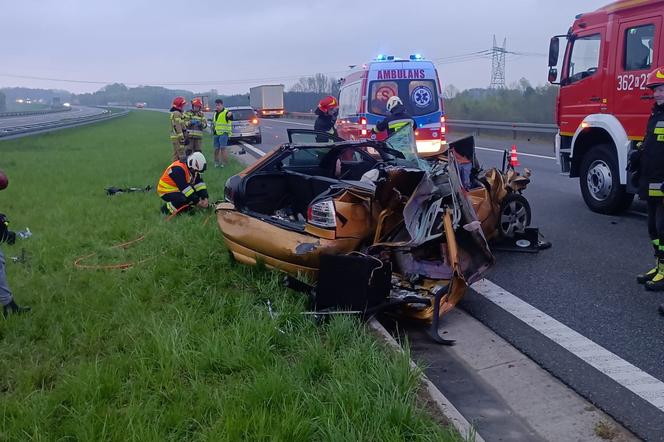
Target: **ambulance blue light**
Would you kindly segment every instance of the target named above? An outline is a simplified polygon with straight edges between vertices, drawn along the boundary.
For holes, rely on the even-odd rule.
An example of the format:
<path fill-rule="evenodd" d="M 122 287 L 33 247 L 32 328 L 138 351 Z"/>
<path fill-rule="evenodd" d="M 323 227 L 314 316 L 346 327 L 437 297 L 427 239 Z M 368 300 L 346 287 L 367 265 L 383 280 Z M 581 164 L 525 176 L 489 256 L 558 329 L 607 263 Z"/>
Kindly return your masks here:
<path fill-rule="evenodd" d="M 385 55 L 381 54 L 379 54 L 376 58 L 377 61 L 385 61 L 386 59 Z"/>
<path fill-rule="evenodd" d="M 424 57 L 420 56 L 422 55 L 418 53 L 416 54 L 412 54 L 409 56 L 410 60 L 420 60 Z"/>

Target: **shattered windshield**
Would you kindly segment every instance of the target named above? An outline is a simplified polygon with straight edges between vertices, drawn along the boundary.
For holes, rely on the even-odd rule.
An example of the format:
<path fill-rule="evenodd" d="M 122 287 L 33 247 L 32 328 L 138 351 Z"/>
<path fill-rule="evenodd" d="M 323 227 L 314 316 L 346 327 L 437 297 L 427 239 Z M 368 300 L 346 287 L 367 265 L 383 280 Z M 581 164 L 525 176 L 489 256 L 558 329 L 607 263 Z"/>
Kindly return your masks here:
<path fill-rule="evenodd" d="M 428 171 L 430 167 L 429 163 L 419 158 L 417 150 L 417 146 L 414 132 L 411 125 L 406 125 L 393 133 L 386 141 L 386 143 L 390 148 L 401 152 L 406 160 L 419 169 Z"/>

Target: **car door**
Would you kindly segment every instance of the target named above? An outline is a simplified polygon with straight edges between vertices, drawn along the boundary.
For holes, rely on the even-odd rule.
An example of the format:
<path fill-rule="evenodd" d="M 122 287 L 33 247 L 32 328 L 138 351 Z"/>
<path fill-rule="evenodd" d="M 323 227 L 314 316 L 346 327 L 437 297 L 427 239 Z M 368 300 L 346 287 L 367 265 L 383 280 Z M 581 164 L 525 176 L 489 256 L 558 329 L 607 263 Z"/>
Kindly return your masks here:
<path fill-rule="evenodd" d="M 606 44 L 602 44 L 605 40 L 605 28 L 595 28 L 585 30 L 574 37 L 568 44 L 564 70 L 562 75 L 561 86 L 566 89 L 566 93 L 560 95 L 560 107 L 563 111 L 560 116 L 560 130 L 563 135 L 573 135 L 585 117 L 593 114 L 600 113 L 603 105 L 602 88 L 603 75 L 599 72 L 602 52 L 606 50 Z"/>
<path fill-rule="evenodd" d="M 611 84 L 613 92 L 613 113 L 621 122 L 630 138 L 642 138 L 646 119 L 650 112 L 653 105 L 653 95 L 645 86 L 647 75 L 654 69 L 661 64 L 663 60 L 658 60 L 659 44 L 661 44 L 662 20 L 659 16 L 621 22 L 619 29 L 614 77 L 615 81 Z"/>
<path fill-rule="evenodd" d="M 307 145 L 321 143 L 328 143 L 345 141 L 336 135 L 325 132 L 317 131 L 309 129 L 287 129 L 288 139 L 290 143 Z"/>

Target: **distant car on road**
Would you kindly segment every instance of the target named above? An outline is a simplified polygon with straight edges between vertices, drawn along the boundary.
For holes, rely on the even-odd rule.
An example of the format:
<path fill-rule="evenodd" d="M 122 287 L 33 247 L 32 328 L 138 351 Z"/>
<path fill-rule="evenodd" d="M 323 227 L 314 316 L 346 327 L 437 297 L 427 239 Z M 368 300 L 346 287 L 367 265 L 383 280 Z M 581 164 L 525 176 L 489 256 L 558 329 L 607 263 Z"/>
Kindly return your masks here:
<path fill-rule="evenodd" d="M 262 143 L 262 137 L 260 125 L 260 121 L 252 108 L 248 106 L 239 106 L 237 107 L 228 107 L 229 112 L 231 112 L 233 116 L 232 125 L 232 132 L 228 141 L 250 140 L 257 144 Z"/>

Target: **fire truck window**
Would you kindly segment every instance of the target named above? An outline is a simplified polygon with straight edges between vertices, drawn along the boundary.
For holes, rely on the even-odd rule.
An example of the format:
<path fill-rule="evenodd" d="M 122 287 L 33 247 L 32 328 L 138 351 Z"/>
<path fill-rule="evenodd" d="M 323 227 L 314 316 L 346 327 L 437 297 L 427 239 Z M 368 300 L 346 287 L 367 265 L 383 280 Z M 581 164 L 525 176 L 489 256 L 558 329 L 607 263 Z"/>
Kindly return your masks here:
<path fill-rule="evenodd" d="M 592 35 L 580 37 L 575 40 L 573 45 L 572 52 L 569 64 L 568 82 L 573 83 L 593 74 L 597 71 L 599 60 L 601 41 L 600 33 Z"/>
<path fill-rule="evenodd" d="M 623 67 L 625 71 L 642 70 L 646 70 L 651 68 L 653 56 L 653 50 L 655 26 L 651 24 L 631 28 L 627 29 L 625 34 L 624 55 L 624 62 Z"/>
<path fill-rule="evenodd" d="M 370 100 L 369 107 L 370 105 L 370 113 L 378 115 L 386 115 L 387 113 L 386 105 L 389 98 L 395 95 L 399 95 L 398 91 L 399 91 L 397 82 L 393 81 L 375 81 L 371 83 L 369 98 Z"/>

